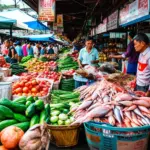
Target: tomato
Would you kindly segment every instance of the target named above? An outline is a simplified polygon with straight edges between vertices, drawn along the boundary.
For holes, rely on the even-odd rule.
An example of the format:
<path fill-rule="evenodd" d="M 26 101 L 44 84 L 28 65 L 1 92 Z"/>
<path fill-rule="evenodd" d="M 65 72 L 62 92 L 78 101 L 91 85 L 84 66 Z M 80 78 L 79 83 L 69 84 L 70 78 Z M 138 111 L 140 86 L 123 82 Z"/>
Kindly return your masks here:
<path fill-rule="evenodd" d="M 32 85 L 37 85 L 37 84 L 36 80 L 32 80 Z"/>
<path fill-rule="evenodd" d="M 15 91 L 17 94 L 20 93 L 22 93 L 22 88 L 17 88 Z"/>
<path fill-rule="evenodd" d="M 36 88 L 38 92 L 40 90 L 40 86 L 37 85 L 35 88 Z"/>
<path fill-rule="evenodd" d="M 26 84 L 22 81 L 19 83 L 21 87 L 24 87 L 25 85 Z"/>
<path fill-rule="evenodd" d="M 29 85 L 28 88 L 31 89 L 32 89 L 32 85 Z"/>
<path fill-rule="evenodd" d="M 22 93 L 19 93 L 16 95 L 21 96 L 22 96 Z"/>
<path fill-rule="evenodd" d="M 28 87 L 31 85 L 27 82 L 26 84 L 25 82 L 25 86 Z"/>
<path fill-rule="evenodd" d="M 26 93 L 22 93 L 22 96 L 28 96 L 28 94 Z"/>
<path fill-rule="evenodd" d="M 43 91 L 47 93 L 48 92 L 48 88 L 46 87 L 47 88 L 43 88 Z"/>
<path fill-rule="evenodd" d="M 29 90 L 28 87 L 24 87 L 23 90 L 24 93 L 28 93 Z"/>
<path fill-rule="evenodd" d="M 37 89 L 35 88 L 33 88 L 31 89 L 32 93 L 37 93 Z"/>
<path fill-rule="evenodd" d="M 14 85 L 13 83 L 13 88 L 16 89 L 20 87 L 21 86 L 17 83 L 15 83 Z"/>

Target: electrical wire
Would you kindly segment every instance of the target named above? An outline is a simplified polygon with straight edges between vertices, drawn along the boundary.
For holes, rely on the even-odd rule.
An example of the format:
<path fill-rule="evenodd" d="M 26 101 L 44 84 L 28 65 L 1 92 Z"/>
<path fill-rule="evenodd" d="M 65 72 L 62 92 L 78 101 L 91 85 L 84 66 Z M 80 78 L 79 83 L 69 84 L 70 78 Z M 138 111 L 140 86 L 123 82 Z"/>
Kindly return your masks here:
<path fill-rule="evenodd" d="M 74 2 L 84 7 L 89 9 L 89 7 L 85 5 L 84 5 L 79 2 L 75 0 L 71 0 Z"/>

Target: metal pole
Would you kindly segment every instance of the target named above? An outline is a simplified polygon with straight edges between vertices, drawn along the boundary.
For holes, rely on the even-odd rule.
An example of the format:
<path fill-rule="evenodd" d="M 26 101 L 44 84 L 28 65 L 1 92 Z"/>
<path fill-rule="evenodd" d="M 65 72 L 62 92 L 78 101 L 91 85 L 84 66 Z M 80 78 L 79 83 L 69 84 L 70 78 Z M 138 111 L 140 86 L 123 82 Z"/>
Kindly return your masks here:
<path fill-rule="evenodd" d="M 10 28 L 10 38 L 12 38 L 12 33 L 13 25 L 11 25 Z"/>

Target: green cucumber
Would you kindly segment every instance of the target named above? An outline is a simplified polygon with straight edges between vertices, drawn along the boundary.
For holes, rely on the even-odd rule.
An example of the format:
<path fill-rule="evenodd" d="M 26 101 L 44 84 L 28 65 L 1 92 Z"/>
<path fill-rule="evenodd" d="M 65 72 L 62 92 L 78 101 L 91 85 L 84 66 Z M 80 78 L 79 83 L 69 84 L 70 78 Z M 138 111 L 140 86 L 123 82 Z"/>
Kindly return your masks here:
<path fill-rule="evenodd" d="M 25 132 L 29 129 L 30 122 L 24 122 L 20 123 L 14 124 L 12 125 L 18 127 L 21 129 Z"/>
<path fill-rule="evenodd" d="M 36 110 L 35 103 L 31 103 L 33 104 L 29 105 L 25 112 L 25 113 L 27 117 L 31 117 L 35 114 Z"/>
<path fill-rule="evenodd" d="M 43 100 L 37 100 L 35 103 L 36 109 L 39 110 L 43 110 L 44 108 L 44 104 Z"/>
<path fill-rule="evenodd" d="M 30 97 L 27 97 L 26 101 L 29 101 L 34 102 L 34 100 L 33 96 L 28 96 Z"/>
<path fill-rule="evenodd" d="M 39 116 L 38 115 L 34 115 L 31 119 L 30 123 L 30 127 L 31 127 L 36 124 L 39 124 L 40 120 Z"/>
<path fill-rule="evenodd" d="M 26 118 L 27 117 L 21 114 L 14 113 L 14 119 L 20 122 L 25 122 L 29 120 Z"/>
<path fill-rule="evenodd" d="M 0 99 L 0 105 L 6 106 L 7 107 L 11 109 L 12 107 L 12 102 L 9 100 L 5 98 L 1 98 L 3 99 Z"/>
<path fill-rule="evenodd" d="M 23 104 L 15 102 L 12 102 L 12 110 L 17 113 L 23 113 L 23 115 L 26 109 L 26 106 Z"/>
<path fill-rule="evenodd" d="M 0 105 L 0 115 L 1 117 L 10 118 L 14 118 L 13 111 L 7 107 L 2 105 Z"/>
<path fill-rule="evenodd" d="M 40 124 L 42 124 L 46 122 L 47 116 L 46 110 L 43 110 L 40 114 Z"/>
<path fill-rule="evenodd" d="M 26 97 L 24 96 L 22 96 L 18 98 L 12 101 L 14 102 L 21 103 L 21 104 L 25 104 L 26 102 Z"/>
<path fill-rule="evenodd" d="M 27 101 L 25 105 L 26 105 L 27 108 L 31 103 L 32 105 L 32 102 L 31 101 Z"/>
<path fill-rule="evenodd" d="M 0 122 L 0 131 L 1 131 L 5 128 L 12 125 L 17 123 L 17 121 L 12 119 L 13 120 L 7 120 Z"/>

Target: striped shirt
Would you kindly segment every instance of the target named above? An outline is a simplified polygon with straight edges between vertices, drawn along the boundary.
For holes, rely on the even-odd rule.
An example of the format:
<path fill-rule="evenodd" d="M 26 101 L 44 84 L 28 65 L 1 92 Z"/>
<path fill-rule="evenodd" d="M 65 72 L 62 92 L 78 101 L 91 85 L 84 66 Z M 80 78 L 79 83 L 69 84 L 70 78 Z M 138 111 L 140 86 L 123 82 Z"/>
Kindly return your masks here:
<path fill-rule="evenodd" d="M 150 89 L 150 47 L 148 47 L 144 52 L 140 53 L 139 59 L 138 62 L 137 77 L 137 85 L 142 86 L 149 86 L 149 91 Z"/>

